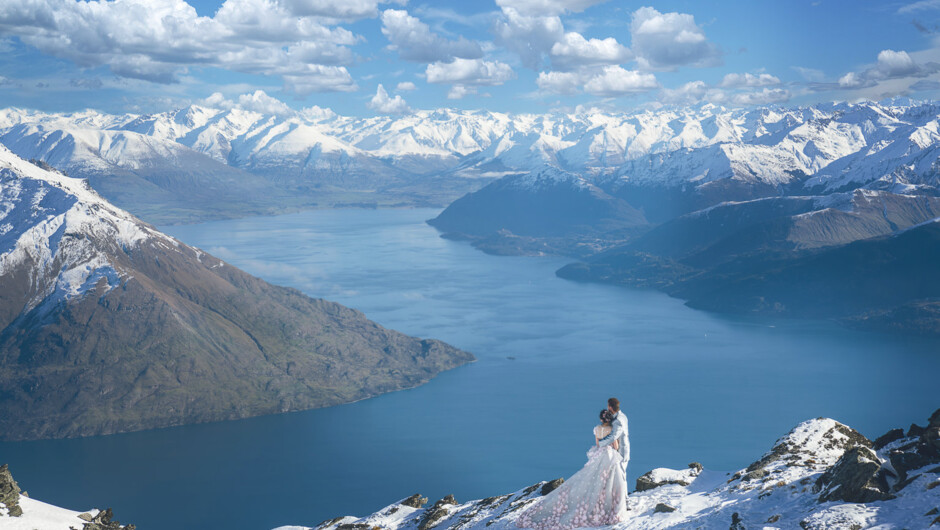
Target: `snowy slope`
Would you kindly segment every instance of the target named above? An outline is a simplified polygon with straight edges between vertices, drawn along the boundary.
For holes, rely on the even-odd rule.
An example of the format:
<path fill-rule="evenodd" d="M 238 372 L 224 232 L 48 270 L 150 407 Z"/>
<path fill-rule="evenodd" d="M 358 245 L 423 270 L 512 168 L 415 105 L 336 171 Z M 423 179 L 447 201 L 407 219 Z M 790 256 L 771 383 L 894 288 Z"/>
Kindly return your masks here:
<path fill-rule="evenodd" d="M 169 245 L 175 245 L 174 241 L 105 201 L 83 181 L 40 168 L 18 157 L 5 147 L 0 146 L 0 277 L 21 270 L 30 271 L 30 300 L 24 310 L 29 311 L 43 302 L 52 303 L 76 297 L 96 287 L 104 279 L 108 290 L 118 285 L 123 275 L 111 264 L 107 251 L 109 247 L 129 249 L 148 239 L 159 238 Z"/>
<path fill-rule="evenodd" d="M 362 189 L 384 183 L 418 181 L 425 175 L 449 174 L 460 177 L 487 177 L 535 171 L 546 164 L 593 179 L 604 180 L 612 176 L 634 184 L 658 187 L 695 186 L 726 179 L 763 186 L 785 186 L 818 194 L 864 187 L 908 192 L 937 184 L 940 131 L 940 105 L 913 102 L 827 104 L 803 108 L 729 109 L 712 105 L 615 113 L 591 109 L 565 114 L 514 114 L 446 109 L 426 110 L 399 117 L 348 118 L 320 108 L 284 114 L 264 114 L 239 108 L 223 109 L 194 106 L 158 114 L 111 116 L 94 112 L 53 114 L 15 109 L 0 110 L 0 141 L 25 158 L 37 158 L 68 171 L 179 165 L 180 149 L 280 182 L 307 185 L 315 182 Z"/>
<path fill-rule="evenodd" d="M 873 444 L 862 435 L 833 419 L 820 418 L 803 422 L 775 443 L 770 451 L 746 468 L 733 473 L 713 471 L 692 463 L 687 470 L 655 469 L 637 480 L 638 490 L 630 493 L 628 520 L 606 528 L 638 530 L 696 528 L 714 529 L 759 528 L 773 529 L 924 528 L 940 523 L 940 444 L 935 440 L 940 432 L 940 411 L 935 412 L 925 433 L 893 431 Z M 512 529 L 523 510 L 542 497 L 543 482 L 509 494 L 461 503 L 450 497 L 421 508 L 415 498 L 404 499 L 366 517 L 347 516 L 322 523 L 317 529 L 365 528 Z M 850 502 L 839 498 L 839 488 L 875 499 L 864 502 Z M 860 488 L 856 483 L 869 477 L 888 477 L 878 492 L 872 482 Z M 276 530 L 303 529 L 308 527 L 282 527 Z"/>

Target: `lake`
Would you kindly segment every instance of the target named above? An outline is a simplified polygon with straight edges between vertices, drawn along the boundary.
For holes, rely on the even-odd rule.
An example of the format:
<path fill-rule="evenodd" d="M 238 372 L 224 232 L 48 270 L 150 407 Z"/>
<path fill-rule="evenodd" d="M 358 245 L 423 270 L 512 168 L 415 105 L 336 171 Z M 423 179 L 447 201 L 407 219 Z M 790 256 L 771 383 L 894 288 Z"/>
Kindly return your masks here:
<path fill-rule="evenodd" d="M 446 240 L 424 222 L 439 211 L 419 210 L 336 210 L 168 227 L 163 230 L 267 280 L 354 307 L 382 325 L 413 335 L 440 339 L 476 354 L 478 362 L 445 373 L 424 386 L 338 407 L 236 421 L 73 440 L 0 443 L 0 462 L 8 462 L 16 480 L 35 498 L 74 510 L 113 506 L 117 520 L 135 523 L 141 529 L 268 529 L 289 524 L 311 525 L 339 515 L 365 515 L 418 491 L 433 501 L 449 493 L 463 501 L 515 491 L 536 482 L 572 474 L 583 466 L 597 416 L 610 396 L 618 396 L 628 417 L 632 452 L 627 478 L 632 486 L 639 475 L 655 467 L 683 468 L 694 460 L 715 471 L 745 468 L 799 421 L 821 416 L 833 417 L 874 438 L 895 427 L 921 423 L 940 405 L 936 374 L 940 373 L 940 340 L 849 331 L 829 322 L 733 318 L 694 310 L 659 292 L 568 282 L 553 274 L 570 259 L 496 256 L 483 254 L 465 243 Z"/>

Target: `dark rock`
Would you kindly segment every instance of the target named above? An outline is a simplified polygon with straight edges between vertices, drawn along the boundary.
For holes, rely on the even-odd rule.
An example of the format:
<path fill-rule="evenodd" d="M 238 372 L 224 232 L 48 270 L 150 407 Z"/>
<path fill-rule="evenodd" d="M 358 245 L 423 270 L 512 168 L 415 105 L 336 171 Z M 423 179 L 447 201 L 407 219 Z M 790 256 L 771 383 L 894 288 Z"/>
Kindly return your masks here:
<path fill-rule="evenodd" d="M 856 503 L 864 503 L 892 499 L 884 472 L 877 456 L 871 449 L 859 446 L 846 451 L 836 464 L 829 469 L 818 479 L 813 488 L 813 493 L 820 493 L 819 502 L 840 501 Z"/>
<path fill-rule="evenodd" d="M 790 465 L 801 460 L 805 461 L 811 459 L 815 462 L 816 455 L 811 453 L 806 447 L 794 442 L 790 437 L 784 437 L 776 443 L 772 449 L 759 460 L 750 464 L 746 470 L 748 474 L 758 470 L 766 468 L 769 464 L 782 460 Z M 838 448 L 846 451 L 854 447 L 862 446 L 867 448 L 872 446 L 872 442 L 858 431 L 840 423 L 836 423 L 829 431 L 823 434 L 827 448 L 831 449 Z"/>
<path fill-rule="evenodd" d="M 687 486 L 691 483 L 689 482 L 678 480 L 669 480 L 657 482 L 653 478 L 653 470 L 637 478 L 635 491 L 640 492 L 650 490 L 662 486 L 675 484 L 676 485 Z"/>
<path fill-rule="evenodd" d="M 564 478 L 558 478 L 546 483 L 541 489 L 541 495 L 544 496 L 556 489 L 564 483 Z"/>
<path fill-rule="evenodd" d="M 921 454 L 915 450 L 904 452 L 892 452 L 889 456 L 892 466 L 899 476 L 898 477 L 900 483 L 904 483 L 908 480 L 908 472 L 925 467 L 934 461 L 930 458 Z M 895 489 L 901 489 L 899 486 Z"/>
<path fill-rule="evenodd" d="M 767 523 L 775 523 L 781 519 L 781 515 L 777 514 L 768 518 Z"/>
<path fill-rule="evenodd" d="M 703 467 L 701 463 L 695 462 L 693 462 L 688 465 L 689 468 L 693 470 L 696 475 L 700 474 L 703 470 Z"/>
<path fill-rule="evenodd" d="M 428 501 L 427 497 L 423 497 L 419 494 L 415 494 L 400 502 L 401 505 L 408 506 L 414 508 L 420 508 L 425 505 Z"/>
<path fill-rule="evenodd" d="M 921 441 L 929 448 L 929 452 L 936 456 L 940 456 L 940 409 L 938 409 L 930 417 L 928 426 L 922 434 L 921 437 Z"/>
<path fill-rule="evenodd" d="M 767 471 L 763 468 L 759 468 L 749 472 L 744 476 L 744 480 L 758 480 L 765 477 L 767 475 Z"/>
<path fill-rule="evenodd" d="M 120 525 L 119 521 L 113 520 L 113 512 L 111 508 L 101 511 L 91 519 L 91 521 L 84 523 L 82 530 L 135 530 L 135 525 L 131 524 L 124 526 Z"/>
<path fill-rule="evenodd" d="M 931 523 L 931 527 L 935 525 L 940 524 L 940 516 L 936 517 Z"/>
<path fill-rule="evenodd" d="M 904 433 L 903 429 L 897 428 L 899 429 L 894 429 L 876 439 L 874 442 L 874 449 L 879 450 L 883 448 L 892 442 L 893 442 L 904 437 Z"/>
<path fill-rule="evenodd" d="M 939 509 L 935 507 L 926 513 L 925 516 L 929 516 L 938 514 L 940 511 Z"/>
<path fill-rule="evenodd" d="M 451 505 L 456 505 L 457 502 L 453 495 L 448 495 L 435 503 L 431 508 L 427 509 L 424 515 L 421 519 L 418 525 L 418 530 L 426 530 L 433 527 L 446 517 L 449 513 L 446 506 Z"/>
<path fill-rule="evenodd" d="M 747 530 L 743 523 L 743 521 L 738 513 L 734 512 L 732 515 L 732 521 L 729 530 Z"/>
<path fill-rule="evenodd" d="M 931 490 L 939 486 L 940 486 L 940 481 L 936 481 L 929 483 L 926 487 L 927 490 Z"/>
<path fill-rule="evenodd" d="M 915 424 L 911 424 L 911 425 L 907 433 L 907 437 L 920 437 L 924 433 L 925 429 Z"/>
<path fill-rule="evenodd" d="M 8 468 L 8 464 L 3 464 L 0 468 L 0 502 L 6 506 L 9 516 L 18 517 L 22 515 L 22 510 L 18 503 L 21 490 L 13 478 Z"/>
<path fill-rule="evenodd" d="M 77 516 L 77 517 L 87 522 L 91 522 L 93 520 L 93 516 L 89 513 L 82 513 Z"/>
<path fill-rule="evenodd" d="M 341 516 L 342 517 L 337 517 L 332 519 L 326 520 L 316 525 L 316 528 L 320 528 L 327 527 L 331 526 L 341 521 L 341 520 L 345 518 Z"/>
<path fill-rule="evenodd" d="M 362 523 L 346 523 L 348 524 L 343 524 L 336 526 L 337 530 L 371 530 L 372 526 L 368 524 Z"/>
<path fill-rule="evenodd" d="M 654 513 L 668 513 L 675 512 L 676 508 L 663 503 L 658 503 L 654 509 Z"/>

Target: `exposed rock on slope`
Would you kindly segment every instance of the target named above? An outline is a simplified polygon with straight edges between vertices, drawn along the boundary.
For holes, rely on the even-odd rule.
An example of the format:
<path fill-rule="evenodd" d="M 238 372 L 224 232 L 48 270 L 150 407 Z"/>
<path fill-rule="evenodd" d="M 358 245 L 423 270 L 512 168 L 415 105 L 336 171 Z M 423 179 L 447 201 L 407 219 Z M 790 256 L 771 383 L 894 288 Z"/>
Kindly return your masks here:
<path fill-rule="evenodd" d="M 0 439 L 21 439 L 84 436 L 243 417 L 334 405 L 421 384 L 436 374 L 472 360 L 472 356 L 438 341 L 415 339 L 378 326 L 358 312 L 324 300 L 312 299 L 295 290 L 274 286 L 165 235 L 106 202 L 81 181 L 35 167 L 0 147 L 0 370 Z"/>
<path fill-rule="evenodd" d="M 929 426 L 895 440 L 876 450 L 865 436 L 834 420 L 821 418 L 804 422 L 776 442 L 771 450 L 747 468 L 734 473 L 714 472 L 693 464 L 688 470 L 657 469 L 643 476 L 629 498 L 630 510 L 627 521 L 613 527 L 634 530 L 696 528 L 797 528 L 817 530 L 841 528 L 866 528 L 880 526 L 896 528 L 927 528 L 934 524 L 940 497 L 940 451 L 934 453 L 935 432 L 940 432 L 940 409 L 931 418 Z M 379 527 L 389 529 L 411 528 L 433 515 L 433 522 L 425 527 L 440 529 L 512 529 L 521 512 L 541 497 L 542 482 L 511 494 L 457 504 L 452 497 L 440 500 L 431 509 L 397 502 L 367 517 L 343 517 L 320 524 L 318 530 Z M 904 467 L 909 474 L 902 480 L 894 463 L 907 460 L 917 462 Z"/>

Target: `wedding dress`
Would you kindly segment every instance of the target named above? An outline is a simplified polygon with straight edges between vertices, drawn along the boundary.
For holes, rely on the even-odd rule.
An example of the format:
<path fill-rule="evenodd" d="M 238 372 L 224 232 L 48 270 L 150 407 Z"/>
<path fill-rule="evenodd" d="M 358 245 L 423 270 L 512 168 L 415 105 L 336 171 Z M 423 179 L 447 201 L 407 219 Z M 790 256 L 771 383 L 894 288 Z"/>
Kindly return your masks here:
<path fill-rule="evenodd" d="M 593 447 L 587 452 L 588 460 L 582 469 L 569 478 L 560 486 L 527 509 L 516 522 L 517 527 L 541 530 L 550 530 L 611 525 L 624 521 L 626 517 L 626 480 L 621 466 L 622 456 L 609 445 L 602 447 Z M 610 426 L 598 425 L 594 431 L 596 438 L 602 438 L 611 432 Z"/>

